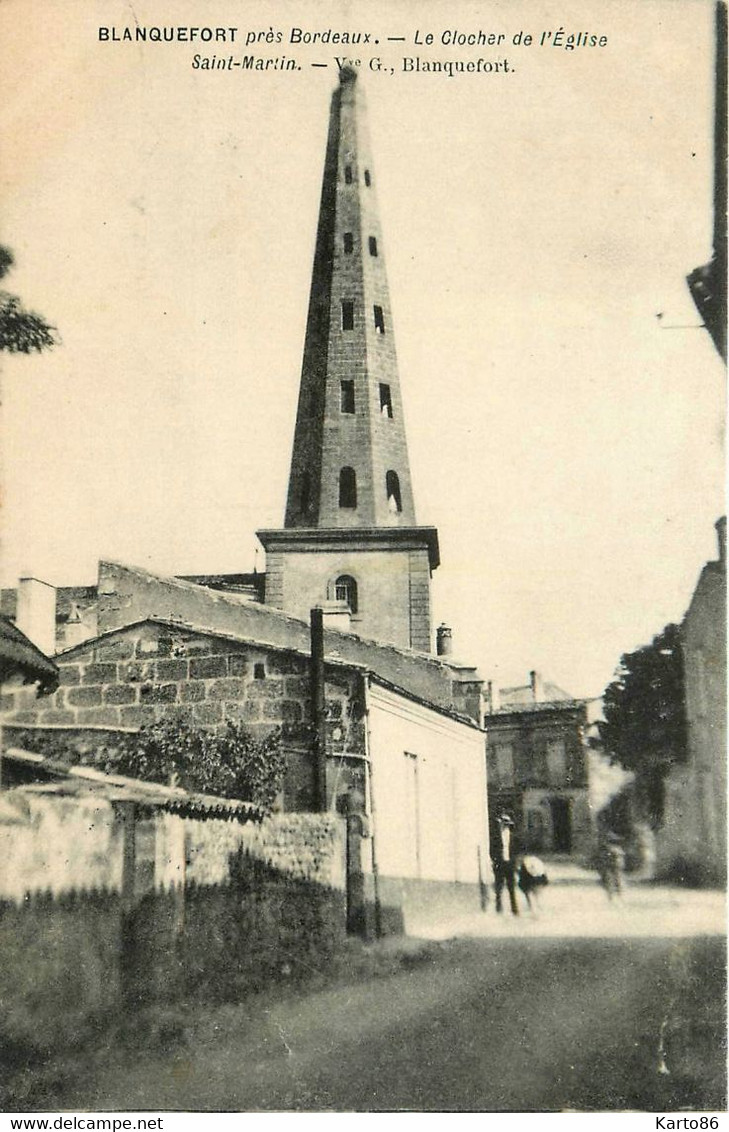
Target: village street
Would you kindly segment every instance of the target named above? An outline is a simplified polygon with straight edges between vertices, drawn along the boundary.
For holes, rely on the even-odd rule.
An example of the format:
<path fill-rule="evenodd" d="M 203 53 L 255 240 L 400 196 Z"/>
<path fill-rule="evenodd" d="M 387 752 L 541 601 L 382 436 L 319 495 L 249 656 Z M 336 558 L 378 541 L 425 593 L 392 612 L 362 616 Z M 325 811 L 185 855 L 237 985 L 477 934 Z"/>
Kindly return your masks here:
<path fill-rule="evenodd" d="M 722 894 L 643 885 L 629 887 L 620 903 L 609 904 L 591 875 L 571 867 L 546 890 L 538 916 L 497 917 L 493 911 L 454 926 L 457 939 L 443 927 L 440 940 L 378 943 L 383 964 L 381 975 L 321 988 L 186 1013 L 185 1040 L 172 1050 L 104 1057 L 93 1072 L 67 1084 L 52 1103 L 68 1109 L 217 1110 L 383 1110 L 538 1111 L 572 1109 L 707 1110 L 724 1108 L 724 902 Z M 399 965 L 386 966 L 395 953 Z"/>

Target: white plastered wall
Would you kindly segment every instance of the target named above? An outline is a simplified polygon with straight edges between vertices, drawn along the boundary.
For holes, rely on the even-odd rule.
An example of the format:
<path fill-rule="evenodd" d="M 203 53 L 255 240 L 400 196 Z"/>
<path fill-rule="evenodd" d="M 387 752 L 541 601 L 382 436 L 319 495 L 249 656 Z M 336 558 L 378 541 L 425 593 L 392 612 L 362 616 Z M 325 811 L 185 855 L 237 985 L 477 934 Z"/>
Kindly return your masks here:
<path fill-rule="evenodd" d="M 369 695 L 369 751 L 372 768 L 372 787 L 377 864 L 380 875 L 434 881 L 478 883 L 480 862 L 481 880 L 490 880 L 486 778 L 483 734 L 476 728 L 460 722 L 373 683 Z"/>

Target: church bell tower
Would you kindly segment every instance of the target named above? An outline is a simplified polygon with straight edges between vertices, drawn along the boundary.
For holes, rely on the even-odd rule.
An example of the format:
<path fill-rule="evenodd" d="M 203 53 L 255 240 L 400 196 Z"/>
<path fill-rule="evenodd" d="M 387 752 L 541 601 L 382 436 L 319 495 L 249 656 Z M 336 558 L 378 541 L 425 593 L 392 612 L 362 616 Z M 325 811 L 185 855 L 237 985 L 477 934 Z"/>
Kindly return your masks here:
<path fill-rule="evenodd" d="M 424 652 L 431 652 L 430 576 L 439 563 L 437 530 L 416 524 L 382 236 L 376 200 L 376 181 L 367 128 L 365 99 L 354 69 L 344 67 L 332 100 L 284 529 L 257 532 L 267 552 L 266 603 L 306 619 L 312 606 L 328 602 L 347 602 L 352 630 L 364 637 Z"/>

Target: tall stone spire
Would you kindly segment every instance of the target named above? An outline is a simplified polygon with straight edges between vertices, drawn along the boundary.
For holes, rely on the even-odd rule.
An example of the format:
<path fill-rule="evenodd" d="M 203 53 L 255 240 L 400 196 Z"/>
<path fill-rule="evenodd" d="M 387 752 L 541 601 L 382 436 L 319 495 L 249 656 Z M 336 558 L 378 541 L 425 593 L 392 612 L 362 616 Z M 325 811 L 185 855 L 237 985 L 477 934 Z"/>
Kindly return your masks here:
<path fill-rule="evenodd" d="M 305 616 L 319 602 L 344 601 L 350 606 L 352 628 L 363 635 L 424 651 L 431 650 L 429 581 L 431 571 L 439 564 L 436 529 L 416 524 L 382 235 L 377 206 L 375 170 L 368 135 L 364 94 L 355 69 L 344 67 L 332 99 L 284 530 L 258 532 L 267 552 L 266 602 Z"/>
<path fill-rule="evenodd" d="M 382 236 L 377 208 L 375 175 L 367 127 L 364 93 L 353 69 L 343 68 L 332 102 L 287 505 L 285 527 L 349 527 L 414 526 L 415 517 Z"/>

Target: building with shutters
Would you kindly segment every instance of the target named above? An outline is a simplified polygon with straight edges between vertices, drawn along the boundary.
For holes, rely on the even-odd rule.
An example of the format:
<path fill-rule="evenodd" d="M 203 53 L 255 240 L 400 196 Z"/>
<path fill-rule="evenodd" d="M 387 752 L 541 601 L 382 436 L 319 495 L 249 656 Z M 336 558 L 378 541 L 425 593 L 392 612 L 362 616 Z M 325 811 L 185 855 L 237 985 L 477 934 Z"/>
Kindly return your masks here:
<path fill-rule="evenodd" d="M 588 753 L 585 740 L 585 729 L 588 719 L 587 701 L 570 697 L 560 688 L 542 679 L 539 673 L 532 671 L 528 685 L 503 689 L 485 716 L 489 809 L 492 819 L 505 810 L 514 818 L 524 848 L 531 852 L 585 856 L 590 852 L 593 840 L 593 826 L 588 797 Z"/>

